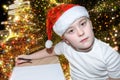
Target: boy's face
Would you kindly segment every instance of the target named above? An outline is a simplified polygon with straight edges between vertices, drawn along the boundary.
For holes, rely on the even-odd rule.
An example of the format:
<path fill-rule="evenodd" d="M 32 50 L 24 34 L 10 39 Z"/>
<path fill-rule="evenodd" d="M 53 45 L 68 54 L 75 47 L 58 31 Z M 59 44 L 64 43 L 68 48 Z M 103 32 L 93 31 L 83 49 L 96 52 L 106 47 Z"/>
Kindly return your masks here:
<path fill-rule="evenodd" d="M 68 44 L 72 46 L 72 47 L 78 51 L 87 51 L 91 50 L 94 40 L 94 36 L 92 24 L 90 20 L 86 17 L 82 17 L 78 19 L 70 25 L 70 26 L 66 31 L 63 36 L 63 40 Z"/>

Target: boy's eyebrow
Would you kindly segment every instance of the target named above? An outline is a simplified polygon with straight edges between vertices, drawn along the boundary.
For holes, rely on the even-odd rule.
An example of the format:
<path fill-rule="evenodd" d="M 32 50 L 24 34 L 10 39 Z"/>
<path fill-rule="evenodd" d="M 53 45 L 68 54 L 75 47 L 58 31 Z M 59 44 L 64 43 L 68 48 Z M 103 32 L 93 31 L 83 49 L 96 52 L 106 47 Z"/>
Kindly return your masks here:
<path fill-rule="evenodd" d="M 70 29 L 71 28 L 73 27 L 71 26 L 69 26 L 66 30 L 66 31 Z"/>
<path fill-rule="evenodd" d="M 87 18 L 82 18 L 82 19 L 78 21 L 82 22 L 83 20 L 87 20 Z"/>
<path fill-rule="evenodd" d="M 82 19 L 78 21 L 82 22 L 83 20 L 87 20 L 87 18 L 82 18 Z M 70 28 L 73 26 L 69 26 L 67 30 L 66 31 Z M 73 21 L 73 23 L 74 23 L 74 22 Z"/>

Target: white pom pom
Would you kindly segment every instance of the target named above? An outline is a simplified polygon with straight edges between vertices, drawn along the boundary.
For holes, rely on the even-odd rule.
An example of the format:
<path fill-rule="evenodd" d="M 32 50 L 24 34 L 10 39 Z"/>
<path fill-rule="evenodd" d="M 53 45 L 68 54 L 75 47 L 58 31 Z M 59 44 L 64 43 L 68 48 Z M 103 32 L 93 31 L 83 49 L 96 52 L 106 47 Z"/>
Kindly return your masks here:
<path fill-rule="evenodd" d="M 50 40 L 47 40 L 45 44 L 46 49 L 47 48 L 51 48 L 53 44 L 54 43 Z"/>

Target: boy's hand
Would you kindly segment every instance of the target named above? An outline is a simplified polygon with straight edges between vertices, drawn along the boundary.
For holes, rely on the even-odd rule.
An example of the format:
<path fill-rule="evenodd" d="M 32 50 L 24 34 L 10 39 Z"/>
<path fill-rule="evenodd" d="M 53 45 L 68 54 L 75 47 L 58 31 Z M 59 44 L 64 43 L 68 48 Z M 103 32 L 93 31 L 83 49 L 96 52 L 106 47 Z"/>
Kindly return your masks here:
<path fill-rule="evenodd" d="M 27 55 L 21 55 L 17 57 L 16 56 L 15 65 L 17 66 L 24 63 L 32 63 L 31 60 L 31 59 L 26 58 L 29 56 Z"/>

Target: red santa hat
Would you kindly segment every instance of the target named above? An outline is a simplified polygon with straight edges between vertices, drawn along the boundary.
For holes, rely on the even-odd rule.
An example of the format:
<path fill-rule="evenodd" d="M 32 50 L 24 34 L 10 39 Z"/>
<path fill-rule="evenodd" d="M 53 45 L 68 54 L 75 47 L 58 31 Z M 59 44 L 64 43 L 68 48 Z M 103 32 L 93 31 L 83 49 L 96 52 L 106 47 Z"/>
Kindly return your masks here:
<path fill-rule="evenodd" d="M 51 40 L 52 36 L 52 30 L 58 35 L 61 37 L 71 24 L 77 19 L 84 16 L 89 17 L 88 11 L 87 11 L 85 7 L 79 5 L 71 4 L 63 4 L 56 6 L 49 10 L 46 18 L 46 30 L 48 38 L 48 39 L 45 44 L 46 49 L 47 48 L 51 48 L 53 43 L 52 42 Z"/>

